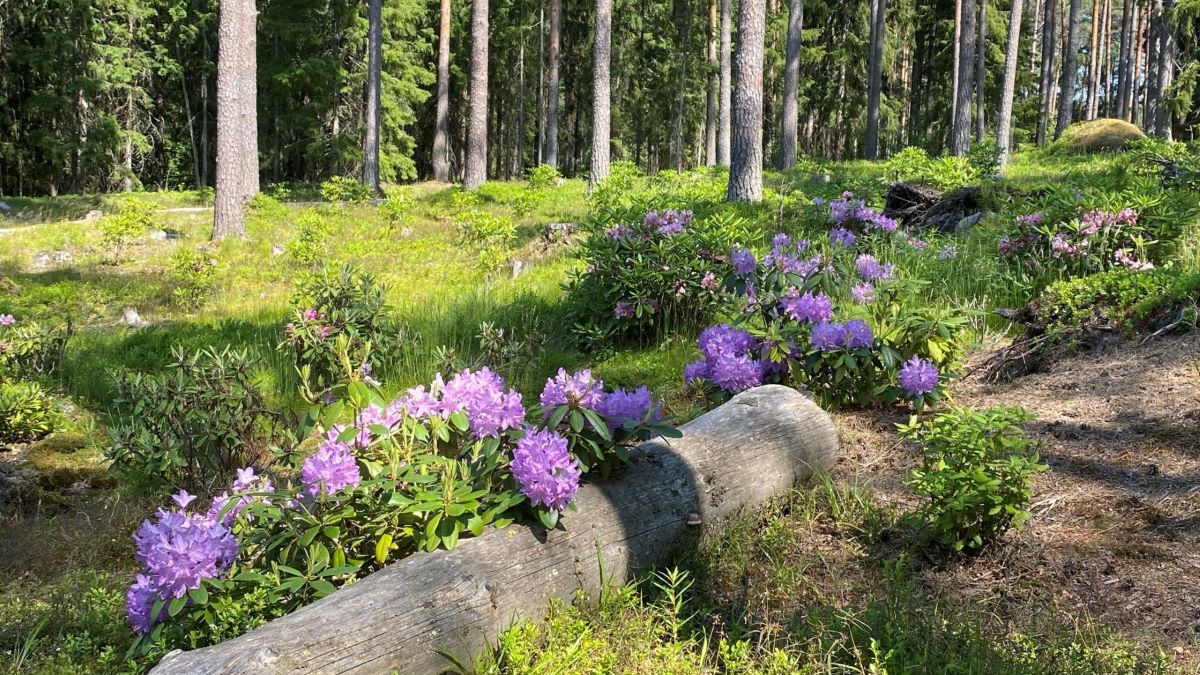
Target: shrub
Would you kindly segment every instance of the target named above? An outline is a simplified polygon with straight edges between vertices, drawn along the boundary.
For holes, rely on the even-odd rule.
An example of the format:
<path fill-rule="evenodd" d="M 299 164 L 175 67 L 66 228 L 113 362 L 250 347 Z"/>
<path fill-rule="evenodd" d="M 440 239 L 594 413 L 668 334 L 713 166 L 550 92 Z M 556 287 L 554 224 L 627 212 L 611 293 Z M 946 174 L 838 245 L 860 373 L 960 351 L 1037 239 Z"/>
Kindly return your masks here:
<path fill-rule="evenodd" d="M 479 210 L 471 210 L 459 216 L 457 225 L 461 241 L 473 250 L 486 270 L 494 270 L 503 265 L 509 249 L 516 240 L 516 224 L 509 218 Z"/>
<path fill-rule="evenodd" d="M 972 144 L 967 154 L 967 160 L 976 180 L 983 180 L 994 176 L 1000 171 L 1000 148 L 995 142 L 980 142 Z"/>
<path fill-rule="evenodd" d="M 502 527 L 523 514 L 532 514 L 550 529 L 573 499 L 584 471 L 629 458 L 627 446 L 656 434 L 678 437 L 678 432 L 658 422 L 659 404 L 646 390 L 609 392 L 586 371 L 570 374 L 563 371 L 546 383 L 539 408 L 527 410 L 521 396 L 492 371 L 462 371 L 444 382 L 441 377 L 390 402 L 359 380 L 349 384 L 345 399 L 311 408 L 303 428 L 320 427 L 319 447 L 302 462 L 295 477 L 281 485 L 248 469 L 240 470 L 231 488 L 200 509 L 189 508 L 193 498 L 183 492 L 173 498 L 178 508 L 144 524 L 137 539 L 144 571 L 128 592 L 129 617 L 140 637 L 133 650 L 142 654 L 177 646 L 197 647 L 329 594 L 394 560 L 424 549 L 454 548 L 462 537 L 480 535 L 488 525 Z M 171 561 L 186 556 L 189 574 L 180 576 Z M 223 634 L 213 635 L 213 624 L 229 627 Z"/>
<path fill-rule="evenodd" d="M 387 199 L 379 206 L 380 210 L 388 224 L 389 230 L 391 230 L 404 221 L 412 207 L 412 198 L 404 191 L 397 189 L 393 189 L 388 191 L 386 195 Z"/>
<path fill-rule="evenodd" d="M 542 164 L 532 168 L 528 172 L 528 186 L 533 189 L 540 190 L 555 187 L 560 177 L 558 170 L 552 165 Z"/>
<path fill-rule="evenodd" d="M 133 198 L 126 198 L 117 203 L 117 211 L 102 218 L 98 224 L 102 237 L 102 243 L 114 262 L 119 263 L 124 259 L 126 249 L 131 241 L 145 234 L 154 227 L 153 208 L 149 203 Z"/>
<path fill-rule="evenodd" d="M 900 425 L 901 436 L 920 442 L 923 447 L 922 467 L 914 470 L 908 485 L 928 500 L 918 515 L 930 528 L 939 543 L 955 551 L 976 551 L 995 541 L 1011 527 L 1019 529 L 1030 516 L 1026 508 L 1030 495 L 1034 474 L 1045 470 L 1020 425 L 1032 417 L 1021 408 L 998 408 L 980 411 L 961 408 L 937 415 L 930 420 Z"/>
<path fill-rule="evenodd" d="M 296 297 L 293 318 L 285 327 L 285 339 L 277 346 L 280 351 L 291 352 L 307 398 L 316 400 L 344 382 L 346 369 L 341 354 L 345 354 L 359 366 L 367 363 L 373 351 L 387 355 L 396 339 L 385 332 L 388 310 L 385 300 L 388 288 L 373 277 L 348 265 L 343 265 L 335 270 L 328 266 L 301 279 Z"/>
<path fill-rule="evenodd" d="M 663 332 L 697 326 L 708 319 L 719 305 L 720 257 L 743 226 L 736 218 L 694 220 L 691 211 L 651 211 L 630 224 L 618 222 L 603 228 L 604 221 L 592 224 L 592 231 L 577 252 L 584 269 L 572 273 L 567 283 L 569 314 L 578 338 L 589 344 L 611 344 L 626 341 L 644 341 Z"/>
<path fill-rule="evenodd" d="M 611 162 L 609 176 L 594 186 L 589 196 L 590 207 L 594 213 L 605 214 L 619 205 L 633 193 L 636 184 L 643 174 L 639 166 L 635 163 L 625 160 Z"/>
<path fill-rule="evenodd" d="M 249 210 L 254 213 L 259 214 L 268 219 L 281 219 L 285 217 L 287 213 L 287 209 L 276 196 L 261 192 L 252 196 L 247 204 Z"/>
<path fill-rule="evenodd" d="M 1137 271 L 1151 270 L 1155 267 L 1151 254 L 1157 241 L 1153 237 L 1158 228 L 1133 208 L 1124 208 L 1118 211 L 1074 207 L 1070 209 L 1056 209 L 1015 216 L 1015 229 L 999 239 L 999 253 L 1018 265 L 1021 270 L 1047 274 L 1075 276 L 1097 272 L 1114 267 L 1122 267 Z"/>
<path fill-rule="evenodd" d="M 890 182 L 927 182 L 930 177 L 930 159 L 924 149 L 916 146 L 908 146 L 888 158 L 884 165 L 884 177 Z"/>
<path fill-rule="evenodd" d="M 196 308 L 203 304 L 208 296 L 215 280 L 217 269 L 217 260 L 208 253 L 188 248 L 180 248 L 171 256 L 173 279 L 172 297 L 180 304 L 189 308 Z"/>
<path fill-rule="evenodd" d="M 353 178 L 345 176 L 334 176 L 321 183 L 320 190 L 322 198 L 331 203 L 363 203 L 371 198 L 371 188 L 365 184 Z"/>
<path fill-rule="evenodd" d="M 285 416 L 268 408 L 263 395 L 253 382 L 253 363 L 246 352 L 206 349 L 189 354 L 180 349 L 172 349 L 173 360 L 162 373 L 115 372 L 116 389 L 114 423 L 109 429 L 113 446 L 106 452 L 114 470 L 141 486 L 179 484 L 195 490 L 205 490 L 225 481 L 237 467 L 269 463 L 274 444 L 288 445 L 289 436 L 284 430 Z"/>
<path fill-rule="evenodd" d="M 300 266 L 311 267 L 328 255 L 328 246 L 327 241 L 330 230 L 328 222 L 320 212 L 315 210 L 309 210 L 301 214 L 296 223 L 296 233 L 294 238 L 286 244 L 285 250 L 292 262 Z"/>
<path fill-rule="evenodd" d="M 33 321 L 19 321 L 10 315 L 0 315 L 0 381 L 10 378 L 28 378 L 56 373 L 60 368 L 68 341 L 72 333 L 71 323 L 51 326 L 45 326 Z"/>
<path fill-rule="evenodd" d="M 1066 326 L 1075 326 L 1087 323 L 1132 326 L 1134 321 L 1144 319 L 1145 315 L 1137 310 L 1153 306 L 1148 304 L 1163 297 L 1175 284 L 1178 274 L 1171 270 L 1155 270 L 1148 272 L 1139 272 L 1122 268 L 1118 268 L 1095 274 L 1060 281 L 1049 285 L 1035 305 L 1037 321 L 1052 330 Z"/>
<path fill-rule="evenodd" d="M 29 442 L 43 437 L 54 431 L 61 423 L 61 415 L 50 399 L 35 382 L 0 382 L 0 444 Z"/>

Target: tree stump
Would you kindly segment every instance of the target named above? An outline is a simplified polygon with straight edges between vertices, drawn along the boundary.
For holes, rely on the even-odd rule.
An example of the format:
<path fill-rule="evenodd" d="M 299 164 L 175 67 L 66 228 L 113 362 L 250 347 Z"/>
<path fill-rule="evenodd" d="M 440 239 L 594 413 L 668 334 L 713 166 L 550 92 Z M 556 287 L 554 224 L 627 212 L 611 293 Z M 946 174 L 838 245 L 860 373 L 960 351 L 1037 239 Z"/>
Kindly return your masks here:
<path fill-rule="evenodd" d="M 785 386 L 769 385 L 747 391 L 682 427 L 682 439 L 645 442 L 632 465 L 612 481 L 585 484 L 576 495 L 578 511 L 566 513 L 556 531 L 517 524 L 460 542 L 455 550 L 415 554 L 308 606 L 235 639 L 195 651 L 169 653 L 152 672 L 159 675 L 215 673 L 438 673 L 452 666 L 443 653 L 468 664 L 516 620 L 541 618 L 552 599 L 570 601 L 580 589 L 594 599 L 606 584 L 621 584 L 659 563 L 702 528 L 688 526 L 689 519 L 710 527 L 742 510 L 757 508 L 832 462 L 839 443 L 830 417 L 802 394 Z"/>
<path fill-rule="evenodd" d="M 982 206 L 980 189 L 974 186 L 964 186 L 946 193 L 923 186 L 906 183 L 894 183 L 889 186 L 885 201 L 884 215 L 900 221 L 903 225 L 916 229 L 930 229 L 949 234 L 954 233 L 960 221 L 979 212 Z"/>

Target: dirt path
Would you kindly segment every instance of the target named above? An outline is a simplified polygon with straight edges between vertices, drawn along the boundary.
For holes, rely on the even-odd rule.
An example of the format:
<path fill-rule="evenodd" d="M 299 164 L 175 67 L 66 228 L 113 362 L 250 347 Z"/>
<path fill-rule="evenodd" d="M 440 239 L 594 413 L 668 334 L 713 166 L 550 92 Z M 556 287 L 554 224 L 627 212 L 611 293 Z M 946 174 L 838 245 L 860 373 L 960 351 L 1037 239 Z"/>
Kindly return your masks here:
<path fill-rule="evenodd" d="M 1041 608 L 1052 607 L 1065 616 L 1090 619 L 1129 637 L 1159 643 L 1179 664 L 1200 665 L 1200 335 L 1191 335 L 1110 346 L 1107 351 L 1059 360 L 1047 371 L 995 386 L 972 378 L 954 387 L 955 404 L 976 407 L 1020 405 L 1038 417 L 1027 429 L 1039 441 L 1042 459 L 1050 467 L 1036 482 L 1030 525 L 1003 545 L 968 563 L 928 569 L 924 580 L 935 588 L 984 604 L 1001 620 L 1017 625 Z M 840 417 L 848 458 L 844 467 L 861 480 L 869 480 L 884 499 L 908 506 L 914 497 L 901 483 L 918 460 L 915 449 L 896 442 L 892 425 L 901 418 L 861 414 Z"/>

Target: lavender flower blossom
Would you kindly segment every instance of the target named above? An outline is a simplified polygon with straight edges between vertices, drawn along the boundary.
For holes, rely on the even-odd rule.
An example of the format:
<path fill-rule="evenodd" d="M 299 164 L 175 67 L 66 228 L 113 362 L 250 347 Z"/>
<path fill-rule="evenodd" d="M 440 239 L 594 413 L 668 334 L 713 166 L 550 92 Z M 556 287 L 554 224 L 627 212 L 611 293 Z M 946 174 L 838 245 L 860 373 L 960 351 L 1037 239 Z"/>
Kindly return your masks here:
<path fill-rule="evenodd" d="M 604 418 L 612 429 L 622 428 L 626 423 L 640 424 L 644 421 L 655 422 L 661 419 L 661 401 L 656 402 L 647 387 L 643 386 L 631 392 L 624 389 L 617 389 L 606 395 L 603 401 L 596 407 L 596 411 Z"/>
<path fill-rule="evenodd" d="M 689 387 L 704 383 L 703 381 L 710 379 L 712 371 L 709 361 L 703 359 L 688 363 L 684 368 L 683 373 L 685 385 Z"/>
<path fill-rule="evenodd" d="M 824 292 L 819 292 L 815 295 L 810 291 L 799 296 L 798 291 L 794 295 L 790 294 L 781 299 L 779 303 L 780 307 L 788 317 L 795 321 L 814 323 L 827 321 L 831 318 L 833 307 L 830 299 Z"/>
<path fill-rule="evenodd" d="M 889 277 L 892 275 L 894 266 L 890 264 L 882 264 L 873 256 L 869 254 L 861 254 L 856 258 L 855 265 L 857 271 L 864 281 L 870 282 Z"/>
<path fill-rule="evenodd" d="M 533 505 L 561 511 L 569 504 L 578 489 L 582 472 L 577 460 L 569 454 L 567 438 L 549 430 L 537 430 L 527 434 L 517 442 L 510 465 L 510 470 L 521 491 Z"/>
<path fill-rule="evenodd" d="M 544 406 L 552 406 L 569 405 L 573 407 L 595 408 L 604 397 L 603 382 L 593 378 L 590 370 L 586 369 L 570 374 L 561 367 L 554 378 L 547 379 L 540 397 L 540 403 Z"/>
<path fill-rule="evenodd" d="M 762 384 L 763 369 L 760 363 L 744 355 L 722 354 L 713 361 L 711 369 L 711 379 L 714 384 L 731 393 L 736 393 Z"/>
<path fill-rule="evenodd" d="M 617 302 L 614 306 L 614 315 L 618 318 L 632 318 L 635 314 L 634 302 L 622 300 Z"/>
<path fill-rule="evenodd" d="M 348 444 L 326 439 L 317 450 L 304 461 L 301 470 L 301 482 L 306 493 L 314 497 L 322 494 L 331 495 L 348 488 L 357 486 L 361 480 L 361 474 Z"/>
<path fill-rule="evenodd" d="M 755 347 L 755 338 L 746 331 L 735 328 L 728 324 L 723 323 L 706 329 L 699 335 L 699 347 L 704 356 L 710 359 L 714 359 L 723 354 L 739 355 L 744 354 Z"/>
<path fill-rule="evenodd" d="M 730 259 L 737 275 L 743 278 L 753 273 L 757 267 L 757 260 L 751 251 L 739 245 L 735 245 L 732 250 Z"/>
<path fill-rule="evenodd" d="M 0 314 L 0 326 L 11 326 L 15 324 L 15 319 L 13 315 L 9 314 Z"/>
<path fill-rule="evenodd" d="M 846 228 L 840 227 L 835 227 L 830 230 L 830 239 L 831 243 L 837 246 L 841 246 L 847 248 L 853 248 L 856 241 L 856 237 L 852 231 Z"/>
<path fill-rule="evenodd" d="M 464 370 L 453 377 L 443 387 L 442 409 L 444 414 L 460 411 L 466 412 L 472 434 L 477 438 L 498 437 L 501 431 L 519 427 L 524 423 L 525 411 L 520 393 L 507 388 L 503 378 L 486 367 L 476 371 Z"/>
<path fill-rule="evenodd" d="M 869 283 L 863 283 L 851 287 L 851 293 L 852 299 L 859 304 L 867 304 L 875 301 L 876 298 L 874 286 Z"/>
<path fill-rule="evenodd" d="M 933 391 L 937 387 L 939 380 L 939 370 L 929 362 L 915 355 L 900 368 L 899 375 L 900 386 L 912 397 L 917 397 Z"/>

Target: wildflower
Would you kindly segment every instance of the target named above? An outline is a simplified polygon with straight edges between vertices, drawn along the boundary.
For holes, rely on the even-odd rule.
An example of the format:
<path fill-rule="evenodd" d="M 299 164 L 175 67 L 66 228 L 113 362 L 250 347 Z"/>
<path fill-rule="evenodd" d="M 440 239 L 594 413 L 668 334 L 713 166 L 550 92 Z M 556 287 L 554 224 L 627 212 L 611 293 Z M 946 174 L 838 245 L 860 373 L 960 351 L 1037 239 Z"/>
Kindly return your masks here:
<path fill-rule="evenodd" d="M 700 284 L 701 288 L 708 291 L 714 291 L 717 287 L 716 275 L 711 271 L 708 271 L 701 280 Z"/>
<path fill-rule="evenodd" d="M 570 502 L 578 489 L 582 470 L 577 461 L 569 452 L 567 439 L 553 431 L 537 430 L 527 434 L 517 442 L 510 465 L 510 470 L 522 493 L 536 506 L 543 506 L 558 511 L 563 510 Z"/>
<path fill-rule="evenodd" d="M 328 439 L 319 446 L 318 450 L 307 458 L 301 467 L 301 482 L 306 492 L 314 497 L 322 494 L 331 495 L 348 488 L 357 486 L 361 480 L 361 474 L 348 444 Z"/>
<path fill-rule="evenodd" d="M 693 220 L 694 216 L 691 210 L 678 211 L 668 210 L 661 214 L 654 212 L 650 212 L 645 215 L 643 223 L 647 228 L 654 228 L 658 234 L 666 236 L 679 233 Z"/>
<path fill-rule="evenodd" d="M 825 321 L 812 326 L 810 341 L 813 347 L 821 351 L 830 351 L 841 347 L 844 334 L 844 328 L 841 324 Z"/>
<path fill-rule="evenodd" d="M 939 371 L 933 364 L 915 355 L 900 368 L 899 375 L 900 386 L 912 397 L 917 397 L 933 391 L 937 387 L 939 380 Z"/>
<path fill-rule="evenodd" d="M 898 225 L 897 221 L 889 217 L 882 214 L 873 214 L 869 219 L 869 223 L 870 227 L 886 232 L 896 232 Z"/>
<path fill-rule="evenodd" d="M 852 248 L 855 245 L 856 237 L 852 231 L 841 226 L 830 229 L 830 240 L 832 244 L 848 248 Z"/>
<path fill-rule="evenodd" d="M 125 605 L 128 620 L 138 635 L 150 632 L 154 624 L 163 619 L 167 612 L 167 607 L 163 606 L 157 616 L 151 616 L 154 606 L 160 599 L 149 578 L 143 574 L 137 574 L 134 582 L 127 591 Z"/>
<path fill-rule="evenodd" d="M 918 250 L 925 250 L 929 245 L 927 241 L 917 238 L 910 238 L 906 241 L 913 249 Z"/>
<path fill-rule="evenodd" d="M 1126 249 L 1118 249 L 1114 254 L 1114 258 L 1117 263 L 1125 267 L 1134 271 L 1148 271 L 1154 269 L 1154 264 L 1150 261 L 1140 261 L 1130 255 Z"/>
<path fill-rule="evenodd" d="M 812 204 L 815 206 L 820 207 L 824 205 L 825 201 L 822 197 L 817 196 L 812 198 Z"/>
<path fill-rule="evenodd" d="M 791 320 L 813 323 L 828 321 L 832 315 L 832 303 L 830 299 L 825 293 L 819 292 L 815 295 L 810 291 L 800 295 L 796 294 L 782 298 L 779 303 L 781 308 Z"/>
<path fill-rule="evenodd" d="M 638 424 L 644 421 L 653 422 L 658 421 L 661 417 L 661 402 L 656 403 L 647 387 L 643 386 L 631 392 L 624 389 L 617 389 L 607 394 L 595 409 L 606 419 L 611 429 L 621 428 L 628 423 Z"/>
<path fill-rule="evenodd" d="M 518 427 L 524 423 L 525 411 L 520 393 L 507 388 L 503 378 L 486 367 L 477 371 L 463 370 L 448 381 L 443 387 L 442 408 L 444 414 L 460 411 L 466 412 L 472 434 L 477 438 L 498 437 L 501 431 Z"/>
<path fill-rule="evenodd" d="M 1029 226 L 1036 226 L 1041 224 L 1044 218 L 1044 212 L 1038 211 L 1033 213 L 1024 215 L 1020 215 L 1016 217 L 1016 220 L 1019 224 Z"/>
<path fill-rule="evenodd" d="M 731 393 L 739 392 L 762 384 L 763 369 L 760 363 L 744 355 L 722 354 L 713 361 L 711 368 L 711 379 L 714 384 Z"/>
<path fill-rule="evenodd" d="M 890 264 L 882 264 L 873 256 L 869 254 L 861 254 L 856 258 L 855 265 L 856 269 L 863 280 L 869 282 L 884 278 L 890 277 L 894 271 L 894 266 Z"/>
<path fill-rule="evenodd" d="M 308 308 L 303 312 L 303 316 L 304 320 L 309 321 L 313 321 L 317 320 L 322 317 L 319 312 L 314 308 Z"/>
<path fill-rule="evenodd" d="M 745 277 L 753 273 L 757 267 L 757 261 L 752 252 L 739 245 L 735 245 L 731 253 L 731 261 L 736 273 L 740 277 Z"/>
<path fill-rule="evenodd" d="M 874 286 L 869 283 L 863 283 L 851 287 L 851 293 L 852 299 L 859 304 L 867 304 L 875 301 L 876 298 Z"/>
<path fill-rule="evenodd" d="M 614 313 L 617 318 L 629 318 L 635 316 L 634 303 L 630 301 L 626 301 L 622 300 L 617 302 L 614 307 Z"/>
<path fill-rule="evenodd" d="M 593 378 L 590 370 L 586 369 L 570 374 L 565 369 L 560 368 L 556 376 L 547 380 L 540 396 L 540 403 L 544 406 L 550 406 L 569 405 L 573 407 L 595 408 L 604 397 L 603 382 Z"/>
<path fill-rule="evenodd" d="M 13 315 L 9 314 L 0 314 L 0 326 L 11 326 L 15 324 L 15 319 Z"/>
<path fill-rule="evenodd" d="M 219 522 L 226 527 L 231 527 L 234 521 L 246 506 L 257 500 L 269 504 L 270 500 L 264 497 L 252 497 L 244 494 L 250 492 L 271 492 L 274 488 L 272 482 L 269 477 L 257 475 L 252 467 L 245 467 L 237 470 L 237 477 L 229 490 L 214 498 L 206 516 L 215 522 Z M 235 504 L 222 517 L 222 513 L 231 500 L 235 500 Z"/>
<path fill-rule="evenodd" d="M 844 342 L 844 346 L 850 349 L 868 348 L 873 344 L 874 338 L 872 330 L 866 322 L 860 319 L 852 319 L 844 324 L 843 328 L 845 332 Z"/>
<path fill-rule="evenodd" d="M 381 386 L 381 383 L 370 375 L 373 366 L 369 363 L 363 363 L 360 368 L 360 374 L 362 377 L 364 383 L 371 386 L 377 387 Z"/>
<path fill-rule="evenodd" d="M 699 347 L 704 356 L 710 359 L 714 359 L 723 354 L 730 354 L 735 355 L 744 354 L 755 347 L 755 341 L 752 335 L 746 331 L 735 328 L 728 324 L 724 323 L 704 329 L 699 336 Z"/>
<path fill-rule="evenodd" d="M 953 244 L 945 244 L 939 251 L 937 258 L 939 260 L 951 260 L 957 258 L 957 247 Z"/>
<path fill-rule="evenodd" d="M 684 382 L 686 386 L 693 386 L 711 378 L 711 367 L 708 360 L 701 359 L 687 364 L 683 369 Z"/>

